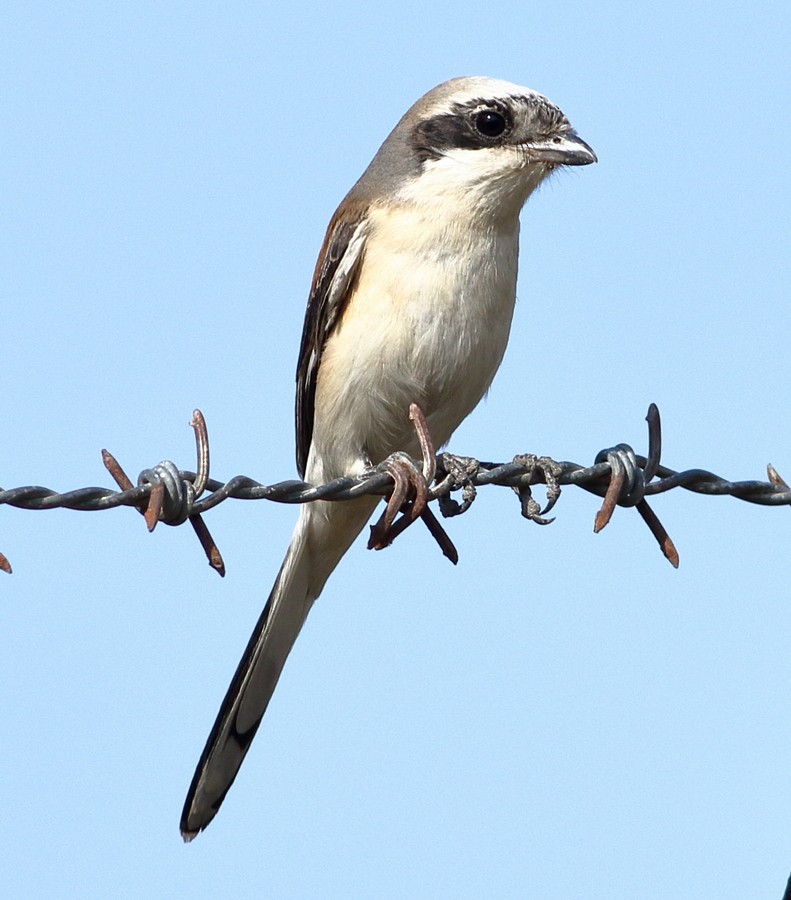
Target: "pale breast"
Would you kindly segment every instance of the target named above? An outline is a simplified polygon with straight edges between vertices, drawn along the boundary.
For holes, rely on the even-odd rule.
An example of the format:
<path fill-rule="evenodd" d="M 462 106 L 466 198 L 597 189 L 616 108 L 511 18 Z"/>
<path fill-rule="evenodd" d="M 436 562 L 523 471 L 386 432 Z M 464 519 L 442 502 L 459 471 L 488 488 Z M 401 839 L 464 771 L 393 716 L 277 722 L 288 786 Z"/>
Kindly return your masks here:
<path fill-rule="evenodd" d="M 376 463 L 395 449 L 417 450 L 407 410 L 411 401 L 419 404 L 427 416 L 436 445 L 444 444 L 489 388 L 506 348 L 514 306 L 518 245 L 518 219 L 507 227 L 471 229 L 437 224 L 425 215 L 403 210 L 375 219 L 354 294 L 324 351 L 318 378 L 313 441 L 320 453 L 336 460 L 340 469 L 347 472 L 351 461 L 366 456 Z"/>

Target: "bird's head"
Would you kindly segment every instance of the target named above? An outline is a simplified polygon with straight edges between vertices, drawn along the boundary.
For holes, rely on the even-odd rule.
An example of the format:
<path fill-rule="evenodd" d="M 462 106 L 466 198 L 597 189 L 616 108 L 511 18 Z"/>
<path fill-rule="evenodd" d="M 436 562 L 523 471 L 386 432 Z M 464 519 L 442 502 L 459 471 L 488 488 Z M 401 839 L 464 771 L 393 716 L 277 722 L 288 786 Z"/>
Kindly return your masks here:
<path fill-rule="evenodd" d="M 531 89 L 487 77 L 461 77 L 442 83 L 420 98 L 398 122 L 353 190 L 354 200 L 371 202 L 450 203 L 461 213 L 511 216 L 518 213 L 528 196 L 552 171 L 560 167 L 586 165 L 598 160 L 592 148 L 578 136 L 562 111 L 549 100 Z"/>

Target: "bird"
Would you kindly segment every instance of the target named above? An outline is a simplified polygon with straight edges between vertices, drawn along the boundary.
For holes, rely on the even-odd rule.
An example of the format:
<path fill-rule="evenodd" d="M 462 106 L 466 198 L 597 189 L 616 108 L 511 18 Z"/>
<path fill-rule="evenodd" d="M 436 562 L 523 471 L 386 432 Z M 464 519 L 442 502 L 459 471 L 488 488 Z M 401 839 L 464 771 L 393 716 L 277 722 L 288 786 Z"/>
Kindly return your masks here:
<path fill-rule="evenodd" d="M 532 89 L 490 77 L 468 76 L 451 79 L 431 89 L 406 111 L 332 216 L 313 273 L 298 356 L 295 412 L 297 468 L 303 480 L 318 485 L 342 476 L 360 474 L 399 451 L 415 456 L 420 448 L 408 411 L 413 403 L 421 410 L 436 447 L 443 446 L 489 389 L 507 345 L 515 305 L 521 209 L 532 192 L 557 168 L 593 164 L 598 158 L 557 106 Z M 180 824 L 182 837 L 189 842 L 213 820 L 238 772 L 269 703 L 291 648 L 328 578 L 371 517 L 380 498 L 367 496 L 343 502 L 316 501 L 304 504 L 279 573 L 230 684 L 199 761 L 185 801 Z"/>

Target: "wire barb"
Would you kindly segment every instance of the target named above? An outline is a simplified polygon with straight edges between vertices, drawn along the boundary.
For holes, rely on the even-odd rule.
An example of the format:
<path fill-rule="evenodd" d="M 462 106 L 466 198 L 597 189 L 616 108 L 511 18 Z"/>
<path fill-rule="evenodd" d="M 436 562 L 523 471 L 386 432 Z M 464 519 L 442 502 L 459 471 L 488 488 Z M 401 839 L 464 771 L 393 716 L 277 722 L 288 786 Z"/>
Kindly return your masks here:
<path fill-rule="evenodd" d="M 771 463 L 767 465 L 767 475 L 770 483 L 781 490 L 786 491 L 791 491 L 791 487 L 786 482 L 779 474 Z"/>
<path fill-rule="evenodd" d="M 411 403 L 409 409 L 409 417 L 415 429 L 422 456 L 422 474 L 411 459 L 403 453 L 397 452 L 388 457 L 378 468 L 383 469 L 393 478 L 394 485 L 387 502 L 386 510 L 375 524 L 371 526 L 368 548 L 378 550 L 387 547 L 417 518 L 421 518 L 445 556 L 455 565 L 458 561 L 458 553 L 449 536 L 428 507 L 430 483 L 435 479 L 437 468 L 435 447 L 425 415 L 417 404 Z M 403 513 L 399 521 L 394 520 L 399 510 Z M 411 485 L 413 496 L 408 498 Z"/>
<path fill-rule="evenodd" d="M 163 461 L 152 469 L 144 470 L 138 478 L 138 486 L 151 488 L 136 506 L 144 518 L 149 532 L 153 532 L 159 520 L 174 526 L 190 521 L 211 567 L 223 578 L 226 571 L 221 553 L 200 514 L 193 511 L 194 503 L 203 492 L 209 480 L 209 444 L 206 422 L 201 411 L 195 409 L 190 425 L 195 430 L 197 462 L 197 474 L 183 473 L 171 462 Z M 123 492 L 133 491 L 134 487 L 120 464 L 110 452 L 103 448 L 102 457 L 104 465 Z"/>
<path fill-rule="evenodd" d="M 550 524 L 545 517 L 558 500 L 562 486 L 574 485 L 603 498 L 593 529 L 599 532 L 610 520 L 617 506 L 635 507 L 672 565 L 678 566 L 678 552 L 663 526 L 647 502 L 647 498 L 679 487 L 704 495 L 727 495 L 762 506 L 791 506 L 791 488 L 771 464 L 767 468 L 767 481 L 730 481 L 701 468 L 677 472 L 661 464 L 661 425 L 658 409 L 652 403 L 648 411 L 648 456 L 642 457 L 624 443 L 598 453 L 591 467 L 526 454 L 515 456 L 510 463 L 493 463 L 447 453 L 436 455 L 424 414 L 414 404 L 409 410 L 423 458 L 417 462 L 402 452 L 360 475 L 343 477 L 323 485 L 312 485 L 295 479 L 265 486 L 247 476 L 237 476 L 224 483 L 210 477 L 208 431 L 202 414 L 196 409 L 190 424 L 196 435 L 197 472 L 179 469 L 169 460 L 141 472 L 135 486 L 112 454 L 102 450 L 103 463 L 120 490 L 89 486 L 61 494 L 39 485 L 0 490 L 0 503 L 23 509 L 48 509 L 101 510 L 124 506 L 138 509 L 151 532 L 159 521 L 175 526 L 189 520 L 211 565 L 222 576 L 226 570 L 221 555 L 201 516 L 227 499 L 263 499 L 284 503 L 306 503 L 320 499 L 339 503 L 363 496 L 381 496 L 389 500 L 378 545 L 386 546 L 416 519 L 420 517 L 446 557 L 456 564 L 459 557 L 455 547 L 428 504 L 436 500 L 443 518 L 466 513 L 476 498 L 478 488 L 491 484 L 510 487 L 518 494 L 523 515 L 538 524 Z M 532 485 L 547 485 L 547 500 L 542 510 L 531 494 Z M 8 559 L 0 553 L 0 571 L 12 572 Z M 393 457 L 402 464 L 398 472 L 390 470 Z M 461 503 L 451 495 L 461 492 Z M 405 470 L 415 475 L 403 479 Z"/>

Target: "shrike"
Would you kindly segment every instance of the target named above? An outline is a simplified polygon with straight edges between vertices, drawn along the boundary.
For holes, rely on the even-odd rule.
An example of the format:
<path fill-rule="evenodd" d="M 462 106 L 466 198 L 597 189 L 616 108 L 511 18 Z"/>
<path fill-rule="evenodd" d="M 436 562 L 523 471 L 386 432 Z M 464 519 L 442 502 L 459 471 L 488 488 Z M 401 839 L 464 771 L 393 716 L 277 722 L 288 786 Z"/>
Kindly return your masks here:
<path fill-rule="evenodd" d="M 361 472 L 399 450 L 417 456 L 416 435 L 407 413 L 412 402 L 422 409 L 437 447 L 443 445 L 488 390 L 506 349 L 515 301 L 520 210 L 533 190 L 557 167 L 592 164 L 597 158 L 557 106 L 531 89 L 484 77 L 462 77 L 445 82 L 424 95 L 403 116 L 332 217 L 314 270 L 297 367 L 296 416 L 297 466 L 304 479 L 315 484 Z M 181 818 L 181 835 L 189 841 L 211 822 L 234 780 L 269 703 L 287 657 L 308 614 L 328 578 L 371 515 L 379 499 L 368 497 L 342 503 L 316 502 L 303 505 L 294 534 L 272 590 L 232 680 L 193 777 Z"/>

